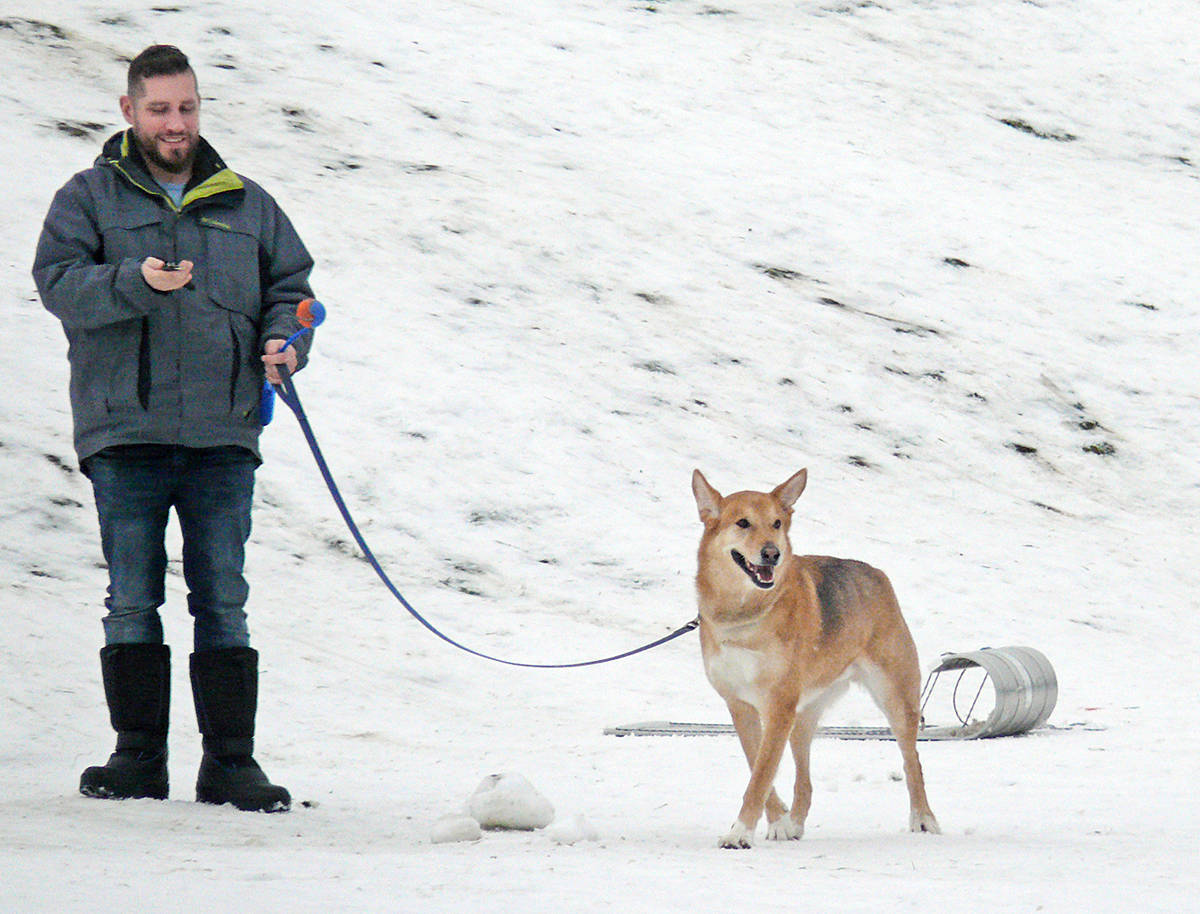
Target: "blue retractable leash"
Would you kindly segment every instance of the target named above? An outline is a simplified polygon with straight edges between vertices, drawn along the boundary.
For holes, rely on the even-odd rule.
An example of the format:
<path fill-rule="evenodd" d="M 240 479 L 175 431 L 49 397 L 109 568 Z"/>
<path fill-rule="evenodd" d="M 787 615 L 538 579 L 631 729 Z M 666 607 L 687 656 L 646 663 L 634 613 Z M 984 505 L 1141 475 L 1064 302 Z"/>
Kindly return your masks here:
<path fill-rule="evenodd" d="M 413 607 L 391 581 L 366 542 L 348 509 L 324 458 L 300 400 L 290 373 L 286 366 L 281 364 L 278 368 L 282 391 L 265 382 L 261 407 L 264 427 L 272 419 L 276 394 L 290 408 L 295 415 L 327 487 L 354 540 L 384 585 L 409 613 L 423 626 L 440 639 L 469 654 L 509 666 L 545 669 L 562 669 L 597 665 L 629 657 L 662 645 L 697 628 L 700 620 L 695 619 L 656 641 L 626 652 L 594 660 L 561 664 L 545 664 L 525 663 L 502 659 L 467 647 L 437 629 Z M 291 336 L 279 350 L 283 350 L 324 321 L 326 314 L 324 306 L 318 301 L 307 299 L 298 306 L 297 316 L 304 327 Z"/>

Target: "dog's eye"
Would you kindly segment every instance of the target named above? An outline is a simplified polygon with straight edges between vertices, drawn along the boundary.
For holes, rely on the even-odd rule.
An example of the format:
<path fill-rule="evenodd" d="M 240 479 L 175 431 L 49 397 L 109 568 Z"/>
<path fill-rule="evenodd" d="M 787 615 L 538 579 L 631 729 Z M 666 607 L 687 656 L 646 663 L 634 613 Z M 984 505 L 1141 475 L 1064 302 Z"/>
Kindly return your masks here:
<path fill-rule="evenodd" d="M 774 529 L 780 529 L 782 525 L 781 519 L 777 519 L 774 523 L 773 525 Z"/>
<path fill-rule="evenodd" d="M 743 518 L 738 520 L 736 524 L 739 528 L 747 529 L 752 525 L 748 519 Z"/>

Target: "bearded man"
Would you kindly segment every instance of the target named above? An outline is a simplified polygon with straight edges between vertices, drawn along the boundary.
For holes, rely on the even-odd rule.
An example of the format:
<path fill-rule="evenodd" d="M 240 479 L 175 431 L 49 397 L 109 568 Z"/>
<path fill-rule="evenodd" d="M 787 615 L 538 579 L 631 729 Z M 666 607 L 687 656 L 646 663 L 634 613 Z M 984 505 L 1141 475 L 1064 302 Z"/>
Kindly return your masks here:
<path fill-rule="evenodd" d="M 70 390 L 76 454 L 93 487 L 109 576 L 100 669 L 117 748 L 106 764 L 84 770 L 79 790 L 95 798 L 167 798 L 170 656 L 158 610 L 165 603 L 165 529 L 174 508 L 183 538 L 182 561 L 193 628 L 190 679 L 204 752 L 196 785 L 196 800 L 268 812 L 290 808 L 289 792 L 270 782 L 252 756 L 258 689 L 258 654 L 250 645 L 245 608 L 244 547 L 249 536 L 254 474 L 259 462 L 260 400 L 264 378 L 278 383 L 280 363 L 295 372 L 306 362 L 311 335 L 282 348 L 299 327 L 296 304 L 312 295 L 308 278 L 314 263 L 283 211 L 259 185 L 231 171 L 199 132 L 201 102 L 195 74 L 185 54 L 173 46 L 155 44 L 132 60 L 120 109 L 130 127 L 108 139 L 93 167 L 75 175 L 54 197 L 39 240 L 33 274 L 45 307 L 61 321 L 69 344 Z"/>

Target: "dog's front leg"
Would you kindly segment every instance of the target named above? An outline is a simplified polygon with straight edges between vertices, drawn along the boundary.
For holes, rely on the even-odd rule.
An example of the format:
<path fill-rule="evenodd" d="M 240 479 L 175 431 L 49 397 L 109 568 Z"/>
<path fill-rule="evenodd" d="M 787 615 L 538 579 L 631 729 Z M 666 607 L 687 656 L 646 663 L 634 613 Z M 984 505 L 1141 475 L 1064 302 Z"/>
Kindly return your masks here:
<path fill-rule="evenodd" d="M 821 711 L 821 706 L 810 705 L 798 712 L 790 737 L 795 761 L 796 774 L 792 806 L 791 811 L 768 829 L 767 838 L 774 840 L 797 840 L 803 836 L 804 826 L 811 803 L 812 788 L 810 772 L 810 746 L 816 731 Z"/>
<path fill-rule="evenodd" d="M 762 815 L 769 795 L 774 795 L 773 782 L 786 744 L 795 719 L 795 704 L 771 702 L 762 721 L 762 737 L 753 762 L 750 780 L 744 795 L 742 808 L 730 832 L 721 839 L 720 846 L 724 848 L 747 848 L 751 846 L 755 829 Z M 782 809 L 782 804 L 776 795 L 775 799 Z"/>
<path fill-rule="evenodd" d="M 758 712 L 753 705 L 736 698 L 727 698 L 727 705 L 749 767 L 752 771 L 762 743 L 762 727 Z M 788 808 L 782 801 L 773 785 L 765 803 L 765 811 L 769 823 L 774 823 L 788 813 Z"/>

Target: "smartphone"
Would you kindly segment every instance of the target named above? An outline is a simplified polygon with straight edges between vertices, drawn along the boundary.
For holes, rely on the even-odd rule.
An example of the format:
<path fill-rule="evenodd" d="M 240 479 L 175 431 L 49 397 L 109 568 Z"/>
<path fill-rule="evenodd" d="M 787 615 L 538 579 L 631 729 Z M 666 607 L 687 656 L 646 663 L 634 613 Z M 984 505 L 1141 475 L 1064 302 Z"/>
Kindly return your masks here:
<path fill-rule="evenodd" d="M 168 261 L 160 268 L 164 271 L 172 272 L 180 270 L 180 266 L 179 262 L 172 261 Z"/>

